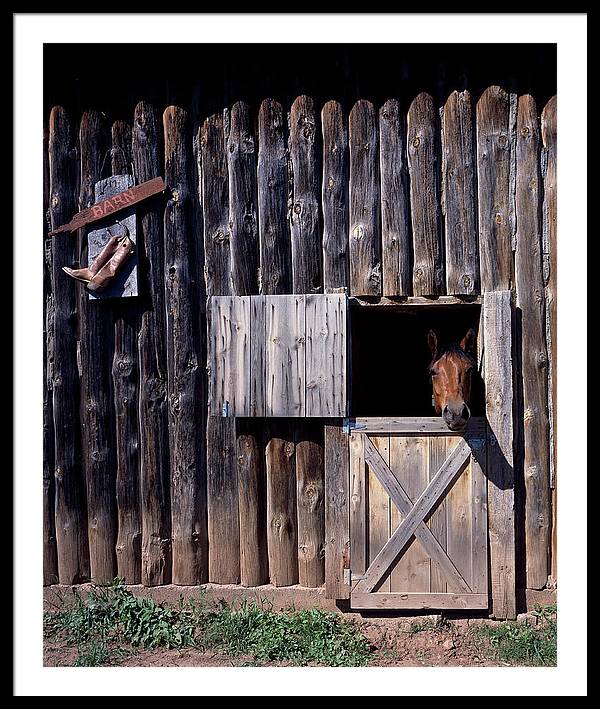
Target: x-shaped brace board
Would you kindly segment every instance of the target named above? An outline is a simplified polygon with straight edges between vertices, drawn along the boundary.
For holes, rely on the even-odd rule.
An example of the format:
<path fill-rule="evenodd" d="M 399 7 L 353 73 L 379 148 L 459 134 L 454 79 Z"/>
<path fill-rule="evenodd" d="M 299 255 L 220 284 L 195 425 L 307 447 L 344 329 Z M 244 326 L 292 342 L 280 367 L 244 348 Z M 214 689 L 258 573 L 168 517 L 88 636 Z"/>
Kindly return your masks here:
<path fill-rule="evenodd" d="M 472 590 L 424 521 L 445 491 L 454 481 L 462 471 L 472 451 L 464 438 L 447 458 L 414 504 L 406 492 L 367 435 L 364 435 L 364 451 L 365 461 L 373 470 L 388 494 L 405 518 L 375 558 L 352 592 L 370 594 L 414 534 L 446 576 L 448 582 L 454 590 L 463 593 L 468 593 Z"/>

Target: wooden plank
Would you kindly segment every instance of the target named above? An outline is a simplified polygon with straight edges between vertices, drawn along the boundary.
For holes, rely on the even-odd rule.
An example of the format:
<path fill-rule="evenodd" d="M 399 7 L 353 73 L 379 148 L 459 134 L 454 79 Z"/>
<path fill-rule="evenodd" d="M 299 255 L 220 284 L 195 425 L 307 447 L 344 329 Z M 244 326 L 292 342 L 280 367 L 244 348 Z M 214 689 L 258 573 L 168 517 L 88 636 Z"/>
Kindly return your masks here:
<path fill-rule="evenodd" d="M 320 206 L 320 178 L 321 166 L 319 133 L 316 112 L 312 98 L 305 96 L 298 96 L 292 104 L 289 116 L 289 151 L 291 168 L 290 189 L 291 208 L 289 213 L 290 223 L 292 270 L 293 292 L 303 294 L 322 292 L 323 288 Z"/>
<path fill-rule="evenodd" d="M 240 561 L 240 583 L 247 587 L 259 586 L 268 582 L 267 534 L 266 513 L 266 485 L 264 452 L 253 422 L 239 418 L 237 422 L 237 471 L 239 491 Z"/>
<path fill-rule="evenodd" d="M 367 538 L 367 507 L 366 466 L 364 456 L 364 435 L 351 433 L 349 444 L 350 482 L 350 501 L 349 505 L 350 525 L 350 567 L 353 575 L 363 575 L 366 571 L 368 559 Z"/>
<path fill-rule="evenodd" d="M 400 417 L 396 418 L 390 417 L 357 417 L 350 420 L 354 428 L 361 433 L 397 433 L 418 435 L 420 434 L 449 436 L 462 436 L 467 435 L 471 436 L 483 435 L 485 431 L 485 419 L 481 417 L 471 417 L 463 431 L 451 431 L 441 417 Z"/>
<path fill-rule="evenodd" d="M 547 584 L 551 523 L 549 479 L 549 431 L 547 389 L 548 365 L 545 337 L 546 327 L 544 289 L 542 270 L 540 207 L 541 203 L 541 187 L 539 177 L 539 128 L 535 101 L 530 95 L 519 97 L 517 123 L 517 171 L 516 180 L 517 247 L 515 257 L 515 276 L 518 308 L 521 316 L 521 360 L 523 384 L 523 408 L 525 505 L 526 587 L 537 589 L 543 588 Z"/>
<path fill-rule="evenodd" d="M 208 578 L 211 583 L 227 584 L 240 582 L 240 564 L 241 548 L 239 506 L 240 494 L 238 488 L 238 468 L 236 458 L 236 435 L 234 419 L 211 417 L 208 431 L 211 437 L 207 439 L 207 479 L 208 519 Z M 257 543 L 254 538 L 251 543 Z"/>
<path fill-rule="evenodd" d="M 412 243 L 410 220 L 410 205 L 405 125 L 397 100 L 388 100 L 379 111 L 381 196 L 382 269 L 383 273 L 383 295 L 388 296 L 408 296 L 412 289 L 411 259 Z"/>
<path fill-rule="evenodd" d="M 471 99 L 468 91 L 459 92 L 455 91 L 449 95 L 442 112 L 442 209 L 445 221 L 446 292 L 450 294 L 469 294 L 478 293 L 480 288 L 478 242 L 476 222 L 475 176 L 476 164 L 473 141 Z"/>
<path fill-rule="evenodd" d="M 325 594 L 327 598 L 345 599 L 350 596 L 350 585 L 345 582 L 344 575 L 345 570 L 350 568 L 349 493 L 349 473 L 350 469 L 348 437 L 343 432 L 340 421 L 330 419 L 324 425 L 325 445 Z"/>
<path fill-rule="evenodd" d="M 510 289 L 513 283 L 512 250 L 512 241 L 510 219 L 510 169 L 512 144 L 509 126 L 510 102 L 508 94 L 499 86 L 491 86 L 486 89 L 477 103 L 476 113 L 477 167 L 479 244 L 481 279 L 481 290 L 484 292 Z"/>
<path fill-rule="evenodd" d="M 120 194 L 80 211 L 72 218 L 70 222 L 54 228 L 48 235 L 52 236 L 65 231 L 75 231 L 106 217 L 111 216 L 140 202 L 164 191 L 165 185 L 161 176 L 131 188 Z"/>
<path fill-rule="evenodd" d="M 394 532 L 385 546 L 370 565 L 364 577 L 356 586 L 356 593 L 367 593 L 372 591 L 395 559 L 408 542 L 419 525 L 436 504 L 445 490 L 462 471 L 470 453 L 468 443 L 463 439 L 448 457 L 432 480 L 416 501 L 414 505 L 398 529 Z"/>
<path fill-rule="evenodd" d="M 349 235 L 350 293 L 357 295 L 380 295 L 382 291 L 381 278 L 380 190 L 378 149 L 379 143 L 377 115 L 373 103 L 362 100 L 356 103 L 350 112 L 349 123 L 349 157 L 350 161 L 349 182 L 350 216 Z"/>
<path fill-rule="evenodd" d="M 202 417 L 203 378 L 202 374 L 198 309 L 198 296 L 196 248 L 192 231 L 192 186 L 190 182 L 191 152 L 191 139 L 188 116 L 185 110 L 176 106 L 168 106 L 163 115 L 165 150 L 165 177 L 174 194 L 168 202 L 164 213 L 165 249 L 164 275 L 166 286 L 167 339 L 170 450 L 171 456 L 171 490 L 173 583 L 187 586 L 207 581 L 207 545 L 206 508 L 202 436 L 197 435 L 197 426 Z M 237 504 L 237 488 L 234 497 Z"/>
<path fill-rule="evenodd" d="M 146 202 L 138 207 L 140 243 L 140 286 L 147 299 L 149 307 L 143 311 L 138 339 L 140 387 L 139 398 L 140 438 L 140 485 L 142 548 L 141 577 L 143 585 L 150 586 L 169 583 L 171 578 L 170 462 L 169 458 L 166 335 L 166 314 L 164 284 L 164 237 L 161 205 L 155 200 Z M 142 182 L 157 176 L 162 170 L 162 161 L 160 119 L 157 111 L 151 104 L 141 101 L 135 107 L 132 134 L 132 155 L 136 182 Z"/>
<path fill-rule="evenodd" d="M 116 440 L 117 462 L 116 484 L 117 506 L 117 539 L 116 543 L 117 575 L 127 583 L 141 583 L 141 545 L 142 539 L 140 493 L 139 375 L 139 362 L 137 338 L 140 325 L 138 305 L 125 301 L 115 303 L 115 351 L 112 365 L 113 387 L 113 396 L 116 418 Z M 111 163 L 113 175 L 133 175 L 131 126 L 126 121 L 118 120 L 113 123 L 111 131 L 112 140 Z M 137 232 L 137 215 L 132 215 L 135 224 Z"/>
<path fill-rule="evenodd" d="M 421 93 L 412 102 L 408 112 L 407 123 L 407 140 L 414 258 L 413 269 L 413 291 L 416 296 L 426 296 L 442 294 L 444 290 L 444 269 L 438 194 L 439 169 L 437 153 L 438 131 L 438 120 L 433 98 L 425 93 Z"/>
<path fill-rule="evenodd" d="M 390 531 L 394 532 L 401 520 L 401 516 L 406 516 L 413 505 L 413 501 L 409 496 L 399 480 L 402 473 L 399 467 L 406 463 L 406 441 L 399 436 L 390 436 L 390 465 L 394 465 L 395 472 L 390 469 L 371 443 L 369 437 L 365 436 L 364 444 L 365 448 L 365 459 L 377 475 L 393 503 L 392 527 Z M 469 592 L 471 589 L 447 555 L 444 549 L 429 527 L 422 521 L 417 528 L 415 534 L 433 561 L 443 578 L 448 580 L 452 588 L 459 592 Z M 436 472 L 445 460 L 445 455 L 440 459 Z"/>
<path fill-rule="evenodd" d="M 430 556 L 421 541 L 424 535 L 426 540 L 430 541 L 430 535 L 425 531 L 426 527 L 422 524 L 418 526 L 415 537 L 392 567 L 390 591 L 417 592 L 430 592 Z M 408 437 L 400 439 L 395 436 L 391 436 L 394 443 L 396 461 L 401 460 L 400 467 L 394 471 L 410 500 L 417 500 L 428 484 L 428 442 L 426 437 Z M 395 530 L 400 524 L 402 517 L 406 517 L 410 511 L 410 506 L 406 506 L 404 510 L 397 510 L 392 519 L 392 525 Z"/>
<path fill-rule="evenodd" d="M 338 417 L 345 415 L 347 408 L 347 383 L 346 379 L 347 363 L 347 311 L 346 296 L 342 294 L 319 295 L 306 295 L 306 416 L 327 417 L 331 416 Z"/>
<path fill-rule="evenodd" d="M 244 102 L 236 102 L 231 109 L 228 127 L 226 123 L 227 165 L 229 184 L 229 228 L 230 232 L 233 293 L 240 295 L 251 295 L 259 292 L 259 256 L 257 174 L 255 138 L 249 108 Z"/>
<path fill-rule="evenodd" d="M 265 296 L 266 354 L 266 416 L 305 416 L 305 297 L 300 295 L 288 296 Z"/>
<path fill-rule="evenodd" d="M 457 297 L 451 296 L 423 297 L 404 297 L 399 299 L 383 297 L 376 300 L 372 299 L 366 300 L 355 296 L 351 296 L 348 301 L 353 305 L 364 307 L 378 308 L 383 307 L 392 307 L 396 308 L 400 311 L 405 310 L 409 311 L 415 307 L 428 306 L 454 308 L 460 308 L 469 307 L 475 304 L 481 304 L 482 300 L 480 296 Z"/>
<path fill-rule="evenodd" d="M 200 130 L 200 191 L 203 214 L 204 241 L 204 272 L 207 296 L 232 294 L 231 270 L 231 236 L 229 226 L 228 158 L 226 152 L 223 117 L 220 113 L 207 118 Z"/>
<path fill-rule="evenodd" d="M 428 481 L 433 477 L 447 456 L 447 436 L 428 436 Z M 429 521 L 429 528 L 444 551 L 447 552 L 446 498 L 444 497 L 432 515 Z M 437 563 L 431 563 L 431 572 L 430 591 L 435 593 L 451 590 L 466 590 L 448 588 L 447 576 Z"/>
<path fill-rule="evenodd" d="M 249 415 L 255 417 L 265 416 L 266 398 L 266 387 L 265 352 L 266 344 L 265 315 L 266 309 L 265 296 L 252 296 L 250 300 L 250 336 L 251 340 L 250 355 L 250 370 L 249 374 L 250 382 L 250 390 Z"/>
<path fill-rule="evenodd" d="M 284 116 L 282 106 L 271 99 L 265 99 L 260 106 L 258 120 L 259 146 L 257 176 L 258 182 L 258 198 L 260 261 L 259 292 L 266 295 L 289 293 L 291 289 L 291 243 L 287 216 L 288 204 L 288 174 Z"/>
<path fill-rule="evenodd" d="M 324 558 L 325 548 L 324 487 L 324 460 L 322 424 L 317 421 L 312 422 L 303 422 L 297 431 L 296 460 L 298 526 L 298 549 L 299 583 L 305 587 L 317 587 L 323 585 L 325 578 Z"/>
<path fill-rule="evenodd" d="M 323 283 L 325 292 L 333 292 L 340 289 L 348 289 L 349 281 L 348 262 L 349 204 L 348 186 L 349 159 L 348 154 L 348 133 L 342 105 L 335 101 L 328 101 L 323 107 L 321 117 L 323 136 L 323 168 L 322 191 L 323 231 Z"/>
<path fill-rule="evenodd" d="M 270 439 L 266 447 L 267 505 L 267 535 L 270 582 L 276 586 L 286 586 L 298 583 L 298 559 L 297 548 L 298 540 L 296 494 L 295 448 L 289 424 L 280 422 L 276 429 L 272 429 Z"/>
<path fill-rule="evenodd" d="M 370 564 L 385 545 L 390 536 L 390 498 L 372 467 L 368 464 L 367 481 L 367 498 L 368 502 L 367 517 L 368 563 Z M 389 466 L 390 446 L 390 436 L 374 436 L 365 440 L 365 462 L 370 462 L 366 455 L 366 444 L 376 449 L 384 462 Z M 382 580 L 377 590 L 382 592 L 390 591 L 390 581 L 389 576 Z"/>
<path fill-rule="evenodd" d="M 471 543 L 472 590 L 476 593 L 488 593 L 488 527 L 487 504 L 487 481 L 484 470 L 486 455 L 485 446 L 481 447 L 479 454 L 475 448 L 471 460 L 471 478 L 472 482 L 470 500 L 472 518 L 471 523 L 472 534 Z"/>
<path fill-rule="evenodd" d="M 209 329 L 208 357 L 209 375 L 209 412 L 211 416 L 222 416 L 227 406 L 227 416 L 250 416 L 250 350 L 251 327 L 250 316 L 250 298 L 246 296 L 214 296 L 209 299 L 208 307 Z"/>
<path fill-rule="evenodd" d="M 551 577 L 556 581 L 557 564 L 556 559 L 557 542 L 556 535 L 556 461 L 557 452 L 556 427 L 557 410 L 556 393 L 557 389 L 556 378 L 557 307 L 556 302 L 557 274 L 557 228 L 556 155 L 557 148 L 556 95 L 548 101 L 542 112 L 541 121 L 541 131 L 545 155 L 544 192 L 542 215 L 544 266 L 544 276 L 546 303 L 546 339 L 549 362 L 548 396 L 550 431 L 550 484 L 552 490 L 552 530 Z"/>
<path fill-rule="evenodd" d="M 79 293 L 81 387 L 82 404 L 81 415 L 83 454 L 86 483 L 91 577 L 98 583 L 112 582 L 117 572 L 115 547 L 117 535 L 115 421 L 111 388 L 111 376 L 114 348 L 114 325 L 113 314 L 87 298 L 87 290 L 80 286 Z M 108 132 L 102 115 L 96 111 L 86 111 L 81 118 L 79 139 L 80 151 L 80 180 L 79 209 L 88 208 L 97 201 L 94 186 L 100 180 L 102 163 L 107 151 Z M 88 243 L 86 229 L 80 229 L 78 237 L 81 263 L 86 263 Z"/>
<path fill-rule="evenodd" d="M 513 396 L 511 291 L 485 292 L 483 311 L 483 329 L 484 349 L 483 374 L 486 387 L 486 418 L 489 427 L 487 453 L 488 506 L 491 589 L 491 611 L 493 616 L 499 618 L 516 618 L 515 579 L 515 543 L 513 437 Z"/>
<path fill-rule="evenodd" d="M 58 566 L 56 541 L 54 459 L 54 443 L 55 435 L 53 423 L 52 400 L 52 373 L 54 353 L 54 309 L 52 287 L 52 241 L 46 234 L 46 224 L 50 217 L 49 205 L 50 201 L 49 128 L 44 130 L 43 147 L 43 214 L 44 236 L 43 291 L 44 298 L 43 341 L 43 467 L 42 471 L 43 491 L 43 584 L 48 585 L 58 582 Z"/>
<path fill-rule="evenodd" d="M 370 609 L 374 610 L 388 608 L 396 610 L 401 609 L 414 610 L 418 609 L 445 610 L 451 610 L 488 609 L 488 594 L 418 593 L 353 593 L 351 599 L 351 608 L 356 609 Z"/>
<path fill-rule="evenodd" d="M 472 486 L 471 461 L 469 461 L 464 470 L 448 491 L 445 499 L 446 503 L 447 547 L 448 554 L 463 577 L 472 588 L 473 581 L 472 576 L 472 507 L 471 492 Z M 447 454 L 453 449 L 455 441 L 449 440 Z"/>

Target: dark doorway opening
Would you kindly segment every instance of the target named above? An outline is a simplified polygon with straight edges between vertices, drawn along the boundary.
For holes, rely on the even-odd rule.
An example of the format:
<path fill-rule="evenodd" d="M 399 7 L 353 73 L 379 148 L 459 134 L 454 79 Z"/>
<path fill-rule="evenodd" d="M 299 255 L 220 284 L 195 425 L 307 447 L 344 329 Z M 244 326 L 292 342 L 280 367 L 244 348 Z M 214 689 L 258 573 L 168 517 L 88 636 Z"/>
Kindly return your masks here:
<path fill-rule="evenodd" d="M 471 326 L 479 336 L 480 304 L 450 305 L 352 305 L 350 311 L 351 351 L 351 375 L 350 390 L 351 416 L 367 417 L 435 416 L 432 400 L 432 388 L 429 370 L 431 355 L 427 341 L 428 329 L 435 330 L 442 344 L 459 343 Z M 473 373 L 471 411 L 472 416 L 484 416 L 484 393 L 483 382 L 478 367 Z"/>

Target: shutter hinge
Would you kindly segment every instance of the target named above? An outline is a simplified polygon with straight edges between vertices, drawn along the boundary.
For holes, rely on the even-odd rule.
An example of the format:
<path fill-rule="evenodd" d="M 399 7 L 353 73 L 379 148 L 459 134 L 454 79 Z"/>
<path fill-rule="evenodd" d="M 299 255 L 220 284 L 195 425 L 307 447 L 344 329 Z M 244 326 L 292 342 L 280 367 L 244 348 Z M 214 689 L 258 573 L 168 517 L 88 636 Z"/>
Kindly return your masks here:
<path fill-rule="evenodd" d="M 222 411 L 222 416 L 225 417 L 229 417 L 230 415 L 230 406 L 229 401 L 225 401 L 223 404 Z"/>
<path fill-rule="evenodd" d="M 348 436 L 352 430 L 357 430 L 361 429 L 366 428 L 366 424 L 357 424 L 355 418 L 344 418 L 343 421 L 342 431 Z"/>

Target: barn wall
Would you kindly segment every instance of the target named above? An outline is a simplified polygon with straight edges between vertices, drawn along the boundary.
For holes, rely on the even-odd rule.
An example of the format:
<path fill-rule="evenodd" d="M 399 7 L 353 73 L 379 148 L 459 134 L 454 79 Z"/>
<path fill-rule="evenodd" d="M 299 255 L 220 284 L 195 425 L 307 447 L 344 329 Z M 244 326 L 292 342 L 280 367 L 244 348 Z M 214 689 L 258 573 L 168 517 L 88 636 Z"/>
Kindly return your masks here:
<path fill-rule="evenodd" d="M 137 183 L 162 174 L 178 196 L 139 205 L 141 297 L 133 303 L 106 304 L 95 312 L 78 285 L 59 270 L 85 258 L 86 235 L 64 234 L 45 240 L 45 359 L 44 582 L 75 583 L 92 575 L 99 582 L 121 574 L 128 583 L 259 583 L 319 585 L 324 581 L 325 510 L 323 428 L 306 422 L 233 420 L 206 416 L 206 296 L 324 292 L 345 289 L 354 296 L 475 295 L 492 290 L 512 289 L 517 307 L 516 470 L 518 485 L 518 550 L 522 587 L 542 588 L 556 565 L 552 551 L 555 474 L 553 463 L 555 392 L 555 98 L 539 108 L 532 97 L 491 86 L 480 95 L 451 91 L 440 99 L 420 92 L 408 102 L 359 100 L 352 106 L 300 96 L 287 105 L 267 97 L 258 106 L 237 102 L 209 115 L 196 108 L 138 103 L 128 120 L 111 121 L 98 111 L 70 115 L 63 106 L 52 107 L 48 122 L 46 203 L 53 228 L 68 220 L 76 209 L 90 205 L 93 182 L 113 172 L 131 172 Z"/>

